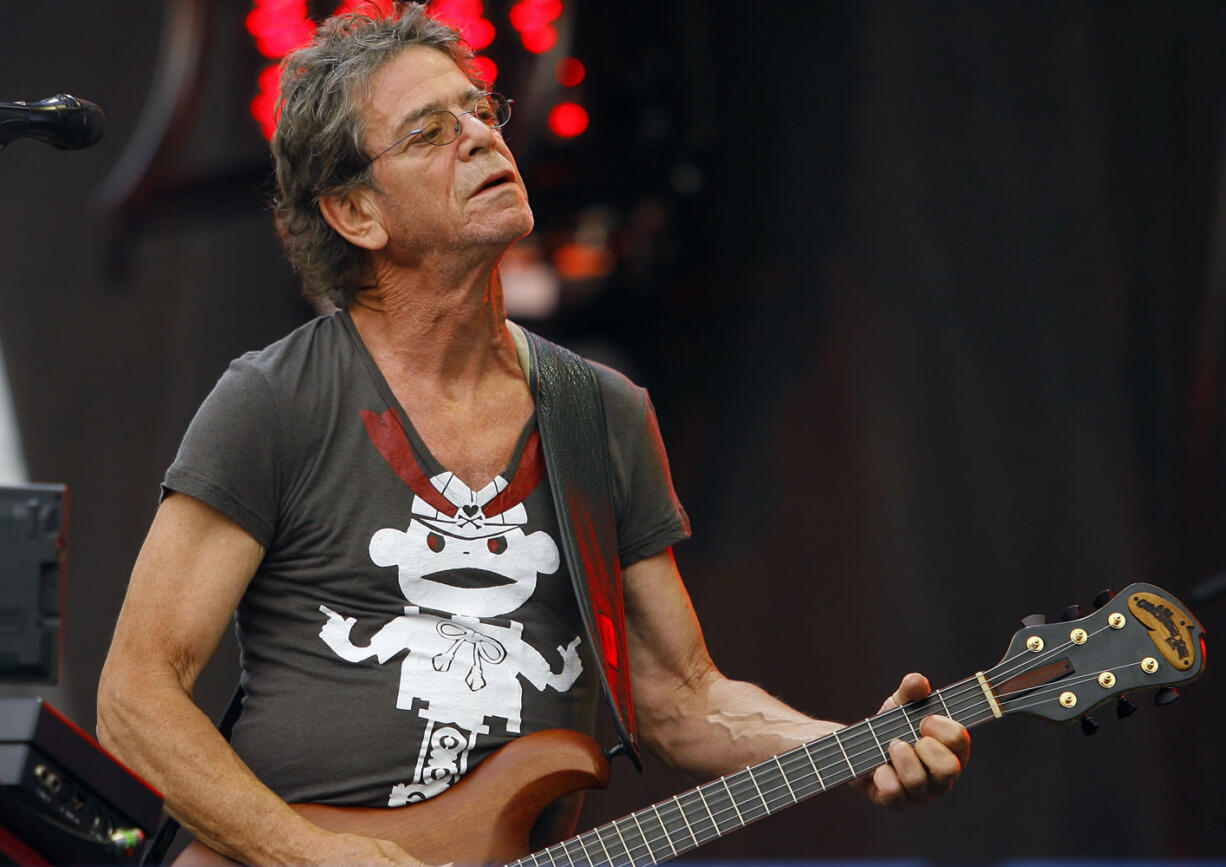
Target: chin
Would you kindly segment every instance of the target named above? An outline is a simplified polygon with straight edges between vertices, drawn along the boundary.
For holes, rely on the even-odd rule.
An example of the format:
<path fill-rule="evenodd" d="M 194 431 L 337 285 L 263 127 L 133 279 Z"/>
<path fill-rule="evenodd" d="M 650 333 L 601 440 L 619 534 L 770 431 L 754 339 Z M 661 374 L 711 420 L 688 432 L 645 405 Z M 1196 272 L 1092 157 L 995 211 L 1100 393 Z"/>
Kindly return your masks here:
<path fill-rule="evenodd" d="M 511 244 L 530 234 L 534 227 L 534 220 L 531 210 L 526 205 L 521 209 L 504 212 L 485 226 L 477 230 L 483 234 L 488 242 L 498 244 Z"/>

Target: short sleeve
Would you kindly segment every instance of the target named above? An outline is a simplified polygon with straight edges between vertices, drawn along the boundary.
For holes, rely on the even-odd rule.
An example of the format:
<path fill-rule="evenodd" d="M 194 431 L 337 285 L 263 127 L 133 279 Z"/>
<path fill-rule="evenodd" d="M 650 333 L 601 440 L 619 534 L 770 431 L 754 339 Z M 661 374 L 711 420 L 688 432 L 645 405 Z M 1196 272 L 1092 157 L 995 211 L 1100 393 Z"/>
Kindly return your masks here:
<path fill-rule="evenodd" d="M 187 494 L 217 509 L 238 523 L 267 549 L 271 546 L 277 521 L 277 471 L 280 440 L 276 408 L 263 375 L 244 357 L 234 361 L 202 404 L 189 426 L 175 459 L 167 471 L 163 484 L 163 498 L 171 491 Z"/>
<path fill-rule="evenodd" d="M 654 409 L 646 391 L 610 369 L 594 363 L 601 384 L 609 442 L 609 452 L 614 504 L 617 519 L 619 556 L 623 568 L 660 552 L 691 535 L 690 522 L 673 486 L 667 455 Z"/>

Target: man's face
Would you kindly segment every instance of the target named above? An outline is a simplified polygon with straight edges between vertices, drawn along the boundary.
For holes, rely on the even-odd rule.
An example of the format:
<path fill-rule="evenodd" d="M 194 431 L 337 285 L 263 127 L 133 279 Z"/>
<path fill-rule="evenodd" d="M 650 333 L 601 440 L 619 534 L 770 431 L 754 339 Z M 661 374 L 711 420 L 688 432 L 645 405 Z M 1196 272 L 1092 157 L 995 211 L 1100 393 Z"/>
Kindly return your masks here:
<path fill-rule="evenodd" d="M 456 141 L 437 147 L 415 136 L 393 148 L 374 162 L 375 202 L 389 239 L 386 254 L 412 262 L 434 253 L 448 254 L 482 247 L 498 253 L 532 230 L 533 220 L 525 188 L 514 160 L 499 131 L 470 115 L 461 117 L 461 131 Z M 366 108 L 368 152 L 375 155 L 409 132 L 420 127 L 425 114 L 441 108 L 458 115 L 472 108 L 477 89 L 449 56 L 431 47 L 411 46 L 385 65 L 374 75 L 370 101 Z"/>

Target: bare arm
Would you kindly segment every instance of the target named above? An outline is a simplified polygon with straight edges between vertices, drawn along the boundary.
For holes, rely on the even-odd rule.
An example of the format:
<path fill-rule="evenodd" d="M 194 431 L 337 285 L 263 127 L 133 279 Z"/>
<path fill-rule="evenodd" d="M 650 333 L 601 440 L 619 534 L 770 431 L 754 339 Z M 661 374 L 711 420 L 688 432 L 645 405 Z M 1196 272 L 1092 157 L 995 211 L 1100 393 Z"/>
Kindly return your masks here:
<path fill-rule="evenodd" d="M 809 718 L 753 685 L 724 677 L 711 661 L 700 628 L 670 550 L 630 566 L 624 574 L 629 652 L 640 732 L 647 746 L 666 762 L 693 777 L 704 780 L 729 773 L 841 728 L 841 724 Z M 951 787 L 969 756 L 970 738 L 962 726 L 944 717 L 932 716 L 921 723 L 922 738 L 914 748 L 900 742 L 889 747 L 890 763 L 856 785 L 874 802 L 897 809 L 923 802 Z M 930 692 L 926 679 L 914 674 L 907 676 L 882 708 L 922 698 Z"/>
<path fill-rule="evenodd" d="M 194 498 L 176 493 L 162 503 L 136 563 L 100 681 L 98 699 L 99 741 L 165 795 L 167 810 L 209 847 L 249 864 L 417 863 L 392 843 L 327 832 L 301 818 L 254 776 L 191 698 L 196 680 L 213 653 L 264 553 L 258 542 L 230 519 Z"/>

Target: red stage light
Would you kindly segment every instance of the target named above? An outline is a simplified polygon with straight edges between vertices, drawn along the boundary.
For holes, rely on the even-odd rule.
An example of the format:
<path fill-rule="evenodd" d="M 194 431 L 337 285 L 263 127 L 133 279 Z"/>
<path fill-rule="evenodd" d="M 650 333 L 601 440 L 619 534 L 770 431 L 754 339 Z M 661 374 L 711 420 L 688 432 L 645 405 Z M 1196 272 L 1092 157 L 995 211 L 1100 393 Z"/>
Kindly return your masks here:
<path fill-rule="evenodd" d="M 430 6 L 430 16 L 440 20 L 469 20 L 481 17 L 484 11 L 481 0 L 437 0 Z"/>
<path fill-rule="evenodd" d="M 498 73 L 497 65 L 490 58 L 482 56 L 478 56 L 473 59 L 472 64 L 475 68 L 479 79 L 484 82 L 491 85 L 496 81 Z"/>
<path fill-rule="evenodd" d="M 250 111 L 259 124 L 264 135 L 267 139 L 271 140 L 275 127 L 275 108 L 279 93 L 280 66 L 275 64 L 265 68 L 261 73 L 258 80 L 259 91 L 250 104 Z"/>
<path fill-rule="evenodd" d="M 509 14 L 510 21 L 515 28 L 521 32 L 527 32 L 536 30 L 558 19 L 562 13 L 563 7 L 561 0 L 521 0 L 511 7 Z"/>
<path fill-rule="evenodd" d="M 255 0 L 245 26 L 255 39 L 259 52 L 278 60 L 309 41 L 317 25 L 309 16 L 307 0 Z M 558 33 L 551 23 L 563 14 L 563 0 L 519 0 L 510 9 L 510 21 L 520 31 L 523 44 L 528 51 L 539 54 L 549 52 L 558 42 Z M 490 46 L 497 35 L 494 25 L 483 17 L 484 7 L 481 0 L 435 0 L 430 7 L 431 16 L 458 29 L 475 52 Z M 250 109 L 267 138 L 271 138 L 275 127 L 274 113 L 279 94 L 279 66 L 273 65 L 262 71 L 259 78 L 259 91 L 250 104 Z M 550 125 L 558 135 L 568 137 L 580 134 L 587 126 L 587 116 L 580 106 L 562 112 L 561 128 L 551 116 Z M 358 12 L 392 14 L 394 0 L 342 0 L 332 14 Z M 556 74 L 564 86 L 575 86 L 584 79 L 584 65 L 574 58 L 567 58 L 558 67 Z M 498 67 L 489 57 L 474 57 L 473 64 L 481 80 L 492 84 L 497 79 Z"/>
<path fill-rule="evenodd" d="M 513 5 L 508 16 L 514 28 L 522 33 L 536 29 L 547 23 L 529 3 L 523 2 Z"/>
<path fill-rule="evenodd" d="M 584 80 L 586 73 L 586 69 L 583 63 L 574 57 L 566 57 L 559 61 L 555 68 L 555 76 L 559 83 L 568 87 L 576 86 Z"/>
<path fill-rule="evenodd" d="M 478 18 L 467 23 L 462 29 L 465 39 L 476 52 L 492 44 L 496 34 L 495 28 L 491 22 L 483 18 Z"/>
<path fill-rule="evenodd" d="M 552 49 L 556 43 L 558 37 L 557 32 L 553 26 L 546 24 L 540 27 L 522 32 L 521 38 L 525 48 L 531 52 L 539 54 L 545 53 Z"/>
<path fill-rule="evenodd" d="M 579 104 L 572 102 L 557 104 L 550 112 L 548 121 L 551 130 L 561 138 L 572 138 L 582 134 L 589 126 L 589 116 L 586 110 Z"/>
<path fill-rule="evenodd" d="M 265 56 L 279 58 L 308 40 L 316 25 L 308 18 L 305 0 L 257 0 L 255 8 L 246 17 L 246 28 L 256 39 L 257 47 Z"/>

